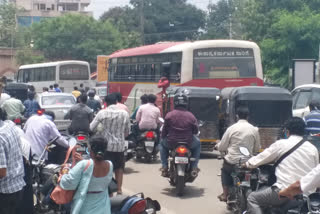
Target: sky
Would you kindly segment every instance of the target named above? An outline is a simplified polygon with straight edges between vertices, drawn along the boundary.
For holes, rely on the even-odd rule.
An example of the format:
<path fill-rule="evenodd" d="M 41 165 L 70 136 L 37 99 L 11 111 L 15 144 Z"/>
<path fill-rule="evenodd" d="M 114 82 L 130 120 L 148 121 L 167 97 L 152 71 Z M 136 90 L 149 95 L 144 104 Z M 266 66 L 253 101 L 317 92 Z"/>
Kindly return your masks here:
<path fill-rule="evenodd" d="M 123 6 L 128 5 L 130 0 L 91 0 L 91 4 L 88 6 L 87 10 L 89 11 L 93 11 L 94 15 L 95 18 L 97 19 L 106 11 L 110 8 L 118 6 Z M 207 6 L 208 5 L 210 1 L 213 3 L 217 2 L 218 0 L 188 0 L 189 3 L 194 4 L 198 7 L 202 9 L 206 10 Z"/>

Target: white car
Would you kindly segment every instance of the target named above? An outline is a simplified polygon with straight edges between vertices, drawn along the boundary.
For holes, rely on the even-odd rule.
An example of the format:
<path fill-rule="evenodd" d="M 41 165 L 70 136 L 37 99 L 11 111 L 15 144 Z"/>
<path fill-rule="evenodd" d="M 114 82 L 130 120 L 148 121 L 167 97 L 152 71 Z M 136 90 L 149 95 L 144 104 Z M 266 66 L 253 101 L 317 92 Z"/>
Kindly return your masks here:
<path fill-rule="evenodd" d="M 302 118 L 310 113 L 309 105 L 312 100 L 318 100 L 320 103 L 320 84 L 305 84 L 307 85 L 302 85 L 297 87 L 291 92 L 293 97 L 293 116 L 301 117 Z"/>
<path fill-rule="evenodd" d="M 37 96 L 37 97 L 40 107 L 46 111 L 51 111 L 55 113 L 55 121 L 54 121 L 59 131 L 60 130 L 66 130 L 70 126 L 71 122 L 70 120 L 65 120 L 64 118 L 65 116 L 72 106 L 76 104 L 76 99 L 72 94 L 62 93 L 43 93 Z"/>

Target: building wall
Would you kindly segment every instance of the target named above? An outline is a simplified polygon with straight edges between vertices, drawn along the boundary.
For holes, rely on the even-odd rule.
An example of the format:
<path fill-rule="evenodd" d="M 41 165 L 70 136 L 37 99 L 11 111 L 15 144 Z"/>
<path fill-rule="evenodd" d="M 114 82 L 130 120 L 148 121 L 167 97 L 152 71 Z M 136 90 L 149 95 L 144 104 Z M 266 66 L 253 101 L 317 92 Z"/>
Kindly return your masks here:
<path fill-rule="evenodd" d="M 16 51 L 15 49 L 5 48 L 1 48 L 0 46 L 0 77 L 5 76 L 8 78 L 9 78 L 13 79 L 14 75 L 18 70 L 18 66 L 16 63 L 15 57 Z"/>

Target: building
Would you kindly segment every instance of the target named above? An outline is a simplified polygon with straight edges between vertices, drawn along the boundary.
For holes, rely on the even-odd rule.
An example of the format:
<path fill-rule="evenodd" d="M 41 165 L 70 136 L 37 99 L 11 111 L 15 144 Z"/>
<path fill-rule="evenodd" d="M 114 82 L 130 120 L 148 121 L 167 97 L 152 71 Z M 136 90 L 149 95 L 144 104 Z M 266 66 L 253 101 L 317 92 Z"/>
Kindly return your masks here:
<path fill-rule="evenodd" d="M 12 0 L 12 2 L 16 4 L 17 8 L 21 9 L 17 15 L 18 26 L 30 26 L 33 22 L 38 22 L 42 19 L 59 16 L 63 15 L 67 13 L 78 13 L 90 16 L 93 16 L 92 12 L 85 11 L 86 7 L 88 7 L 91 1 L 92 0 Z"/>

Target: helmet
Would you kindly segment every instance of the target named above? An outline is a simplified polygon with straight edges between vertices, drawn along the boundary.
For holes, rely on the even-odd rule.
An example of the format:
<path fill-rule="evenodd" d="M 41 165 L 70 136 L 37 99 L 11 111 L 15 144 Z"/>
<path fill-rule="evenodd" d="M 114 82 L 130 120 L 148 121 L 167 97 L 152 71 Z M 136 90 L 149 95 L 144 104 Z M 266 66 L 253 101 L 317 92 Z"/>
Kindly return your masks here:
<path fill-rule="evenodd" d="M 88 95 L 90 97 L 94 97 L 95 95 L 95 91 L 93 90 L 89 90 Z"/>
<path fill-rule="evenodd" d="M 174 107 L 175 107 L 179 106 L 184 107 L 186 108 L 188 105 L 188 98 L 185 94 L 179 93 L 181 94 L 176 94 L 174 97 Z"/>

